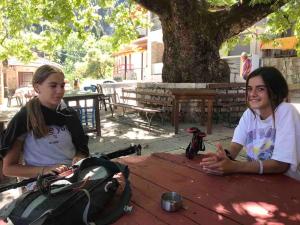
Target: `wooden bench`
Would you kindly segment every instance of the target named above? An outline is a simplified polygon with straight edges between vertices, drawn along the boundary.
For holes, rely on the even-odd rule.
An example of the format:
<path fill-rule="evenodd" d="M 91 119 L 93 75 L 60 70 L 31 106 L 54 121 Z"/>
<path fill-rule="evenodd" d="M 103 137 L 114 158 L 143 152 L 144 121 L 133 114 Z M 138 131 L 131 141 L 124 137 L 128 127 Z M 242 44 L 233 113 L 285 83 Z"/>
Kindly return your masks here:
<path fill-rule="evenodd" d="M 114 107 L 121 107 L 123 110 L 123 115 L 125 115 L 126 109 L 145 113 L 149 127 L 151 126 L 152 119 L 155 114 L 161 115 L 160 116 L 162 123 L 164 123 L 165 118 L 167 114 L 172 112 L 172 104 L 173 98 L 170 93 L 163 89 L 149 89 L 145 88 L 135 89 L 130 89 L 122 88 L 122 94 L 119 98 L 119 102 L 111 103 Z"/>
<path fill-rule="evenodd" d="M 231 127 L 236 126 L 242 114 L 246 108 L 245 94 L 246 90 L 246 83 L 211 83 L 207 84 L 207 88 L 211 89 L 216 91 L 217 93 L 214 104 L 214 117 L 217 122 L 221 120 L 226 123 Z"/>

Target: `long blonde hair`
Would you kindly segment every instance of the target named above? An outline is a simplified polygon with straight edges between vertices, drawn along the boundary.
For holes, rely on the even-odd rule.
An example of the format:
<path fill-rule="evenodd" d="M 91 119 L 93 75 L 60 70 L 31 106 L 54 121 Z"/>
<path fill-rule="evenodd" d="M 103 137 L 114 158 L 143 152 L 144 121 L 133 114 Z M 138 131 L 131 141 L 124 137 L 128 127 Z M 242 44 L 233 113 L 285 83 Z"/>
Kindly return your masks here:
<path fill-rule="evenodd" d="M 27 114 L 27 129 L 28 131 L 32 130 L 34 135 L 36 138 L 40 138 L 45 136 L 48 135 L 49 130 L 47 126 L 41 109 L 41 105 L 39 99 L 37 98 L 33 98 L 26 104 Z M 62 71 L 58 68 L 51 65 L 43 65 L 38 68 L 35 72 L 32 79 L 32 86 L 34 87 L 38 84 L 42 84 L 51 74 L 58 73 L 64 75 Z"/>

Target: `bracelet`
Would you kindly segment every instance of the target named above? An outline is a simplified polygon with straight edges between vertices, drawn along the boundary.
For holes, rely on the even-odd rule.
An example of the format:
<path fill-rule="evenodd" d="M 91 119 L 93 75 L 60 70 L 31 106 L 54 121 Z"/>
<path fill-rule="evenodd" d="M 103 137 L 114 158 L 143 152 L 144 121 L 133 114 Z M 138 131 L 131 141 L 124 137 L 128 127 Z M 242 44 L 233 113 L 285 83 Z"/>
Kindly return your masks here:
<path fill-rule="evenodd" d="M 224 150 L 226 154 L 226 155 L 230 160 L 235 161 L 235 160 L 231 155 L 230 151 L 226 149 L 224 149 Z"/>
<path fill-rule="evenodd" d="M 263 174 L 263 169 L 264 171 L 263 167 L 263 163 L 262 160 L 258 160 L 259 164 L 259 174 Z"/>

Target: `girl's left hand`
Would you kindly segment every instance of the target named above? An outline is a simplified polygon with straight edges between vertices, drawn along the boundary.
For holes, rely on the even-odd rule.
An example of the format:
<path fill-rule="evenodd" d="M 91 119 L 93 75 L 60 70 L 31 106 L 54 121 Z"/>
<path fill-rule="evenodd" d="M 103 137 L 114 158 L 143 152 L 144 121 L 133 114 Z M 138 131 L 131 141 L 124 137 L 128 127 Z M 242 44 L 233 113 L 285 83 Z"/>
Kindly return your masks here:
<path fill-rule="evenodd" d="M 230 160 L 226 155 L 225 151 L 224 150 L 220 144 L 218 144 L 217 147 L 217 151 L 215 154 L 211 154 L 211 156 L 204 158 L 200 164 L 203 168 L 203 170 L 207 173 L 217 175 L 223 175 L 233 173 L 235 169 L 236 165 L 237 162 L 235 161 Z"/>

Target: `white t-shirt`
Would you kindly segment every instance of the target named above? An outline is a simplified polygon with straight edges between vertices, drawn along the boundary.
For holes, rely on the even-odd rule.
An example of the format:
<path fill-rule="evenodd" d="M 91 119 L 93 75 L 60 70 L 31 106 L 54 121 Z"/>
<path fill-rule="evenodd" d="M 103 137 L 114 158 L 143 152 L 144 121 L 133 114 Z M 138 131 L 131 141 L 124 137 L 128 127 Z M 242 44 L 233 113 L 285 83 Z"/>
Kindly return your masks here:
<path fill-rule="evenodd" d="M 265 120 L 261 120 L 258 112 L 256 112 L 256 117 L 250 109 L 246 110 L 241 118 L 237 127 L 236 127 L 232 141 L 242 145 L 246 148 L 248 160 L 262 160 L 271 159 L 291 164 L 290 165 L 290 169 L 285 174 L 300 181 L 300 115 L 296 108 L 292 104 L 283 102 L 277 108 L 275 112 L 275 127 L 272 115 Z"/>
<path fill-rule="evenodd" d="M 58 164 L 71 165 L 73 157 L 75 156 L 75 148 L 72 142 L 71 134 L 70 133 L 66 126 L 49 126 L 49 133 L 47 136 L 37 139 L 33 135 L 32 131 L 29 132 L 22 137 L 18 138 L 24 140 L 24 150 L 23 155 L 24 161 L 26 165 L 39 166 L 53 166 Z"/>

